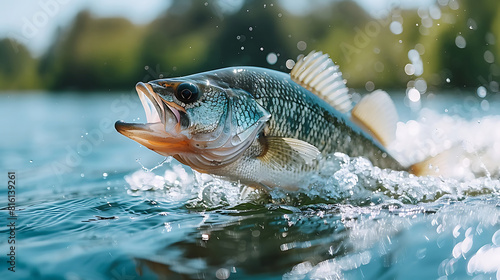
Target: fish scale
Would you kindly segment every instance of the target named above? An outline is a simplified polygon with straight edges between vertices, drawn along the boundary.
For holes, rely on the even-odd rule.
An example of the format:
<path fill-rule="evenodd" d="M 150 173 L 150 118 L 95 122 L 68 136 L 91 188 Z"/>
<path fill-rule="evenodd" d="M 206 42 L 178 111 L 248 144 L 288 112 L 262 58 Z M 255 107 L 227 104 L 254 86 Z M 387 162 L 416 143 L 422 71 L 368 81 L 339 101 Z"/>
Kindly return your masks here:
<path fill-rule="evenodd" d="M 236 70 L 232 68 L 219 70 L 218 77 L 225 77 L 231 76 L 233 79 L 227 79 L 229 87 L 242 89 L 251 94 L 260 105 L 270 112 L 272 112 L 272 116 L 268 123 L 266 136 L 273 136 L 297 138 L 316 146 L 323 155 L 331 154 L 338 152 L 354 157 L 362 156 L 367 158 L 374 164 L 382 168 L 390 168 L 396 170 L 405 169 L 381 147 L 371 136 L 360 129 L 348 119 L 347 115 L 338 112 L 328 104 L 309 91 L 292 81 L 289 75 L 281 72 L 253 67 L 241 67 Z M 297 110 L 291 110 L 295 106 Z"/>

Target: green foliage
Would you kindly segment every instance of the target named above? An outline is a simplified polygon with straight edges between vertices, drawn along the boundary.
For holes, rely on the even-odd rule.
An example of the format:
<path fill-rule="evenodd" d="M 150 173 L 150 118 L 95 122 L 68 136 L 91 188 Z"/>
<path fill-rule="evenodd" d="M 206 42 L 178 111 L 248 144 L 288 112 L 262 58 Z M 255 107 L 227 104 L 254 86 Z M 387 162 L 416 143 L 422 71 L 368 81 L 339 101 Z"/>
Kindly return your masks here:
<path fill-rule="evenodd" d="M 40 73 L 47 82 L 47 86 L 52 89 L 63 89 L 72 88 L 88 90 L 93 89 L 105 89 L 124 88 L 133 86 L 139 75 L 138 53 L 139 53 L 143 35 L 143 28 L 135 26 L 125 19 L 116 18 L 106 19 L 95 19 L 87 12 L 83 12 L 78 15 L 69 32 L 61 34 L 49 51 L 41 60 L 40 67 Z"/>
<path fill-rule="evenodd" d="M 0 88 L 6 90 L 22 89 L 20 90 L 43 88 L 37 75 L 36 70 L 36 62 L 32 57 L 26 48 L 15 41 L 8 39 L 0 40 Z"/>
<path fill-rule="evenodd" d="M 462 1 L 458 10 L 441 7 L 441 18 L 432 20 L 432 27 L 422 27 L 422 19 L 415 10 L 394 10 L 386 16 L 374 19 L 353 1 L 334 1 L 308 14 L 300 16 L 289 14 L 278 4 L 272 5 L 262 0 L 245 1 L 242 8 L 234 13 L 224 13 L 216 2 L 190 1 L 174 1 L 172 5 L 162 16 L 143 26 L 137 26 L 123 18 L 96 18 L 86 11 L 80 13 L 66 30 L 61 31 L 48 51 L 39 59 L 32 58 L 26 48 L 8 39 L 0 40 L 0 89 L 100 90 L 131 89 L 137 81 L 174 76 L 180 76 L 223 67 L 242 65 L 258 66 L 286 71 L 285 62 L 289 59 L 295 60 L 297 55 L 315 49 L 329 53 L 334 61 L 339 64 L 350 87 L 363 89 L 369 80 L 378 88 L 406 88 L 408 82 L 420 77 L 426 80 L 428 85 L 435 88 L 450 87 L 476 86 L 499 79 L 500 42 L 494 43 L 495 38 L 500 38 L 500 5 L 495 1 L 488 1 L 478 5 L 470 1 Z M 424 70 L 421 76 L 407 75 L 403 68 L 410 62 L 407 51 L 420 47 Z M 392 21 L 402 22 L 402 34 L 391 33 L 389 26 Z M 270 65 L 265 59 L 270 52 L 278 54 L 277 64 Z M 465 48 L 458 48 L 454 40 L 460 35 L 467 43 Z M 307 42 L 307 49 L 302 51 L 296 46 L 299 41 Z M 494 63 L 489 62 L 484 58 L 487 51 L 494 55 Z M 449 77 L 452 83 L 444 82 Z"/>

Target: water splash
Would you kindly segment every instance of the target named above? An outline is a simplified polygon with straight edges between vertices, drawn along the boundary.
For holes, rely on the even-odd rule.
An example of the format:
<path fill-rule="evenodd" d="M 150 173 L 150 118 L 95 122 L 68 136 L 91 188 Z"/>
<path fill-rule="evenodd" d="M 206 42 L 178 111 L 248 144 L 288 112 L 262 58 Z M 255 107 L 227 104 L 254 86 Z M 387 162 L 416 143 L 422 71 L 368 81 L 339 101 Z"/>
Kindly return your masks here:
<path fill-rule="evenodd" d="M 142 169 L 147 172 L 151 172 L 156 169 L 163 166 L 166 163 L 170 163 L 173 159 L 173 157 L 165 157 L 159 164 L 154 167 L 150 169 L 146 168 L 140 161 L 140 159 L 136 159 L 136 163 L 137 161 L 141 166 Z"/>
<path fill-rule="evenodd" d="M 499 164 L 500 158 L 500 133 L 496 132 L 500 122 L 500 116 L 489 116 L 469 121 L 455 116 L 441 115 L 433 111 L 423 109 L 418 119 L 398 124 L 396 141 L 388 150 L 401 162 L 408 165 L 457 147 L 463 155 L 451 169 L 455 172 L 452 177 L 417 177 L 405 171 L 384 170 L 372 165 L 369 161 L 363 158 L 352 158 L 339 152 L 324 158 L 319 174 L 311 177 L 309 183 L 298 192 L 292 193 L 278 189 L 266 190 L 255 190 L 246 188 L 237 182 L 230 182 L 204 174 L 197 173 L 175 161 L 171 162 L 166 160 L 151 169 L 144 168 L 126 177 L 126 181 L 130 186 L 129 192 L 134 195 L 142 195 L 154 190 L 156 198 L 168 201 L 182 201 L 189 207 L 204 209 L 223 207 L 232 207 L 246 202 L 283 204 L 298 207 L 320 203 L 340 203 L 360 206 L 379 205 L 386 203 L 392 203 L 398 205 L 437 201 L 442 198 L 458 201 L 467 197 L 488 194 L 498 194 L 500 190 L 500 181 L 496 179 L 500 174 Z M 165 164 L 166 169 L 163 175 L 151 172 Z"/>

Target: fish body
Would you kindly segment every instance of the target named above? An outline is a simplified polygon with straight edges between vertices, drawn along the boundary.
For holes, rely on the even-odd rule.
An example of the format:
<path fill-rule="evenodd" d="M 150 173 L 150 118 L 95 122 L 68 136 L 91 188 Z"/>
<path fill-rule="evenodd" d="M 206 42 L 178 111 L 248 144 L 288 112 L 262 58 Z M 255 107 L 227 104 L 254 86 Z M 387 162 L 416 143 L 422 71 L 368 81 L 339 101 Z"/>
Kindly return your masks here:
<path fill-rule="evenodd" d="M 290 189 L 297 189 L 305 184 L 309 175 L 320 168 L 321 158 L 337 152 L 343 153 L 351 157 L 365 157 L 378 167 L 399 170 L 405 169 L 394 158 L 387 153 L 374 133 L 353 121 L 349 112 L 342 112 L 315 92 L 311 82 L 304 82 L 285 73 L 259 67 L 231 67 L 178 78 L 162 79 L 137 84 L 137 90 L 146 111 L 148 124 L 129 124 L 121 122 L 116 123 L 117 130 L 124 135 L 165 156 L 170 156 L 200 172 L 212 174 L 253 186 L 260 185 Z M 330 67 L 331 74 L 338 72 Z M 338 87 L 333 81 L 331 87 Z"/>

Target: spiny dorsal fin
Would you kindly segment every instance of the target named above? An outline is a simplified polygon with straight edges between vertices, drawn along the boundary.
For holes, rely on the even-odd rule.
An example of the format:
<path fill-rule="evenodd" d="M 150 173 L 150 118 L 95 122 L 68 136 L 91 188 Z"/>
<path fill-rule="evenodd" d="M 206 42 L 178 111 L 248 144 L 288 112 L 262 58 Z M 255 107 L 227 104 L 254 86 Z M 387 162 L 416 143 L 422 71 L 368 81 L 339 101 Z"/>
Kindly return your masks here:
<path fill-rule="evenodd" d="M 345 84 L 338 66 L 334 64 L 327 54 L 320 52 L 313 51 L 306 56 L 300 55 L 297 62 L 292 70 L 290 74 L 293 81 L 315 94 L 328 103 L 337 110 L 343 113 L 349 112 L 352 108 L 352 103 L 348 93 L 348 89 Z"/>
<path fill-rule="evenodd" d="M 374 137 L 385 147 L 392 142 L 395 138 L 398 115 L 394 104 L 389 95 L 385 91 L 377 90 L 363 97 L 359 103 L 355 106 L 351 112 L 351 119 L 363 128 L 366 128 L 370 134 Z"/>
<path fill-rule="evenodd" d="M 266 137 L 267 149 L 266 153 L 260 159 L 269 164 L 272 169 L 282 169 L 289 166 L 306 164 L 309 165 L 320 155 L 320 151 L 314 146 L 306 142 L 297 139 L 276 137 Z"/>

